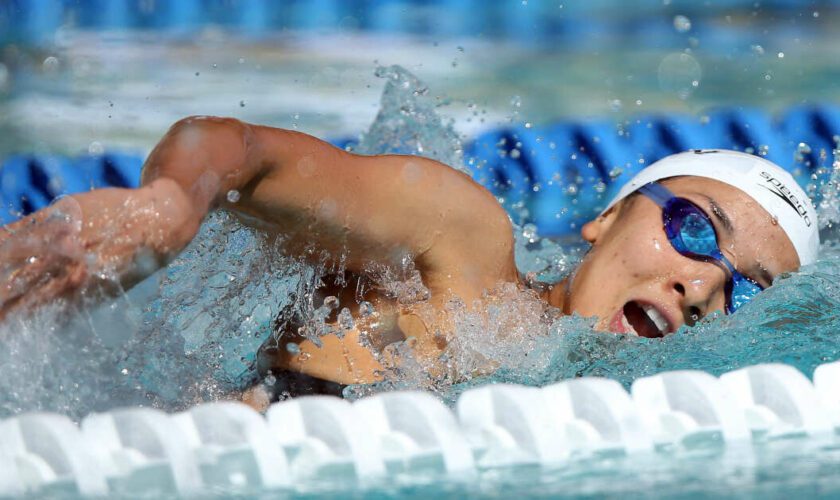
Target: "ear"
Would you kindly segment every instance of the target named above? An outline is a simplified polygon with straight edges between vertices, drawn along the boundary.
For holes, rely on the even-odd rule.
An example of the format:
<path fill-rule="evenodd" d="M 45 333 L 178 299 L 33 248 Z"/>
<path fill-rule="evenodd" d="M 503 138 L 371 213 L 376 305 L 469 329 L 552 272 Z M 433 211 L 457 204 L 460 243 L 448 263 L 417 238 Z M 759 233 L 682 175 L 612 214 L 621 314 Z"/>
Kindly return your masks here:
<path fill-rule="evenodd" d="M 608 232 L 610 228 L 617 218 L 627 198 L 625 198 L 595 219 L 588 222 L 581 227 L 581 235 L 584 240 L 593 245 L 599 240 Z"/>

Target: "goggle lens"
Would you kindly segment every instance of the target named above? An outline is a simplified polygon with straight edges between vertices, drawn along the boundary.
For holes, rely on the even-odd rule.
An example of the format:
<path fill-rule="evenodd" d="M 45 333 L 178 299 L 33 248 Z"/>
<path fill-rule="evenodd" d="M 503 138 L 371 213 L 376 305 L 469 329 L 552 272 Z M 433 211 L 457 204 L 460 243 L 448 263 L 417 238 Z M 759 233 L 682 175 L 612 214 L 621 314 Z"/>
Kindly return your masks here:
<path fill-rule="evenodd" d="M 716 236 L 716 232 L 713 224 L 702 210 L 691 202 L 683 198 L 672 197 L 663 206 L 663 217 L 666 233 L 672 246 L 681 254 L 693 259 L 716 262 L 726 261 L 720 251 Z M 726 287 L 727 302 L 725 311 L 730 314 L 749 301 L 756 295 L 763 290 L 761 286 L 734 270 L 731 265 L 727 264 L 731 277 Z"/>

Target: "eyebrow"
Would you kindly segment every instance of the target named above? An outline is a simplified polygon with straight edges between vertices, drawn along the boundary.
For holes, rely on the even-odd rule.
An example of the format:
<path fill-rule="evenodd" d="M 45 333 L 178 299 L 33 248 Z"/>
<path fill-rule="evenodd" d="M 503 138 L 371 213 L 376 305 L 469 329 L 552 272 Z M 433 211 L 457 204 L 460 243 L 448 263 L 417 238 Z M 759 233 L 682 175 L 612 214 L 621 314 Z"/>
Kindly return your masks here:
<path fill-rule="evenodd" d="M 731 235 L 735 231 L 734 226 L 730 218 L 715 200 L 707 195 L 701 193 L 697 193 L 708 201 L 711 209 L 711 211 L 714 216 L 726 230 Z"/>
<path fill-rule="evenodd" d="M 735 232 L 734 226 L 730 218 L 726 213 L 714 199 L 707 195 L 702 193 L 696 193 L 700 196 L 706 199 L 710 205 L 711 211 L 714 216 L 726 230 L 730 235 Z M 759 266 L 758 278 L 757 282 L 764 288 L 771 286 L 773 282 L 773 276 L 768 270 L 761 266 Z M 754 276 L 752 279 L 757 280 Z"/>

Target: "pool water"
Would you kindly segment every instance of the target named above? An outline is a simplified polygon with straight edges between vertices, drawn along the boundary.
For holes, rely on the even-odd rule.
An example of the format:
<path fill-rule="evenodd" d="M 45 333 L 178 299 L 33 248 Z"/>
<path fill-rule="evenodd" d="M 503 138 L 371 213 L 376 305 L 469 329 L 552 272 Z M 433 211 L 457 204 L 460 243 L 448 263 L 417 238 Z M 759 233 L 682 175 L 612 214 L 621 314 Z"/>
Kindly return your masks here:
<path fill-rule="evenodd" d="M 666 62 L 673 48 L 632 56 L 619 51 L 595 59 L 596 65 L 627 64 L 619 73 L 638 77 L 606 83 L 598 69 L 584 64 L 592 55 L 541 55 L 529 61 L 518 47 L 495 47 L 492 59 L 479 42 L 444 48 L 432 42 L 407 42 L 389 57 L 406 57 L 404 50 L 415 50 L 416 74 L 431 73 L 430 92 L 405 92 L 388 87 L 380 105 L 374 97 L 383 86 L 370 55 L 377 53 L 364 38 L 342 46 L 342 58 L 352 51 L 357 59 L 337 69 L 328 51 L 311 61 L 303 53 L 249 50 L 246 62 L 239 62 L 243 49 L 217 40 L 213 54 L 188 46 L 155 54 L 176 59 L 150 83 L 137 74 L 117 75 L 127 60 L 143 67 L 153 60 L 150 40 L 120 40 L 120 61 L 82 34 L 60 47 L 59 59 L 69 62 L 58 75 L 41 74 L 35 65 L 20 76 L 40 90 L 14 93 L 2 103 L 12 135 L 2 148 L 65 152 L 97 146 L 148 149 L 165 125 L 184 113 L 227 114 L 328 135 L 355 133 L 374 123 L 361 143 L 370 153 L 390 148 L 395 140 L 410 147 L 418 129 L 434 147 L 415 152 L 457 159 L 459 135 L 499 123 L 546 120 L 559 114 L 583 115 L 666 109 L 692 113 L 719 99 L 715 92 L 742 78 L 772 76 L 759 93 L 752 84 L 739 86 L 726 98 L 772 108 L 796 102 L 836 74 L 834 46 L 820 44 L 823 33 L 816 29 L 812 38 L 784 44 L 785 59 L 750 52 L 748 31 L 734 60 L 697 49 L 691 55 L 704 70 L 702 84 L 690 97 L 660 88 L 671 86 L 641 78 Z M 275 317 L 294 311 L 317 322 L 319 306 L 309 299 L 327 270 L 289 260 L 259 234 L 222 213 L 211 215 L 188 250 L 168 267 L 110 304 L 79 312 L 66 322 L 57 304 L 32 318 L 13 319 L 0 326 L 0 418 L 39 409 L 77 417 L 126 405 L 151 405 L 171 411 L 232 394 L 258 379 L 253 369 L 254 351 L 272 332 Z M 637 378 L 669 370 L 700 369 L 715 375 L 767 361 L 789 363 L 810 377 L 817 365 L 840 359 L 840 250 L 835 226 L 826 228 L 820 261 L 792 275 L 780 277 L 774 286 L 733 316 L 714 316 L 661 341 L 595 333 L 588 318 L 558 316 L 525 291 L 502 287 L 487 294 L 483 318 L 454 303 L 459 340 L 444 353 L 451 374 L 485 373 L 470 379 L 431 380 L 412 362 L 391 369 L 385 383 L 345 390 L 351 400 L 385 390 L 418 388 L 433 391 L 450 403 L 468 389 L 495 381 L 539 386 L 575 376 L 606 376 L 627 386 Z M 506 468 L 481 471 L 480 476 L 461 479 L 433 474 L 425 478 L 394 476 L 366 487 L 326 484 L 294 493 L 300 496 L 429 497 L 600 496 L 738 497 L 840 496 L 840 442 L 834 437 L 761 442 L 743 448 L 710 444 L 676 449 L 666 454 L 594 457 L 557 468 Z M 517 263 L 522 270 L 553 280 L 570 272 L 584 251 L 578 242 L 542 240 L 531 228 L 517 228 Z M 492 64 L 523 80 L 482 82 L 484 64 Z M 525 81 L 547 81 L 563 74 L 562 92 L 525 88 Z M 593 74 L 604 87 L 594 91 L 584 75 Z M 820 64 L 796 55 L 818 51 Z M 840 200 L 830 197 L 823 214 L 830 214 Z M 306 85 L 295 83 L 296 74 L 309 75 Z M 807 72 L 804 88 L 791 83 Z M 729 74 L 732 67 L 745 68 L 740 77 Z M 411 348 L 395 346 L 408 360 Z M 825 87 L 832 98 L 838 86 Z M 455 123 L 439 118 L 452 113 Z"/>

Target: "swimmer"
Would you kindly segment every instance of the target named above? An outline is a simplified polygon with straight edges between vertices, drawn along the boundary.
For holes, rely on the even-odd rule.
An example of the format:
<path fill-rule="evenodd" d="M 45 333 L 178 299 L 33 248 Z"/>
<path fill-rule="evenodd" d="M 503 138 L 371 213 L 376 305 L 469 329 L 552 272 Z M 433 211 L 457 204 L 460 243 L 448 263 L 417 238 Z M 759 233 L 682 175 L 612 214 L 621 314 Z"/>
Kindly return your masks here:
<path fill-rule="evenodd" d="M 84 293 L 107 294 L 134 284 L 171 260 L 191 241 L 210 209 L 228 209 L 247 223 L 282 235 L 287 254 L 314 261 L 322 259 L 346 270 L 345 286 L 321 290 L 359 318 L 360 299 L 372 304 L 379 315 L 374 333 L 361 334 L 358 324 L 344 335 L 324 335 L 319 346 L 291 331 L 282 333 L 281 342 L 296 342 L 294 349 L 265 349 L 260 357 L 262 368 L 315 380 L 327 389 L 382 379 L 381 352 L 385 345 L 410 338 L 416 356 L 433 360 L 447 343 L 445 303 L 455 296 L 468 305 L 502 282 L 528 287 L 515 266 L 513 229 L 507 214 L 492 194 L 463 173 L 427 158 L 397 155 L 359 156 L 305 134 L 214 117 L 190 117 L 175 123 L 147 158 L 138 189 L 104 189 L 68 196 L 0 231 L 0 318 L 58 299 L 72 301 Z M 572 276 L 539 289 L 542 300 L 564 313 L 597 318 L 598 329 L 647 337 L 663 337 L 714 313 L 731 314 L 781 275 L 815 261 L 819 244 L 816 214 L 806 194 L 784 170 L 764 159 L 738 152 L 697 150 L 670 156 L 644 169 L 623 188 L 602 214 L 582 227 L 581 236 L 592 246 Z M 397 268 L 410 258 L 430 294 L 428 302 L 440 315 L 433 322 L 374 289 L 358 298 L 355 283 L 373 266 Z"/>

